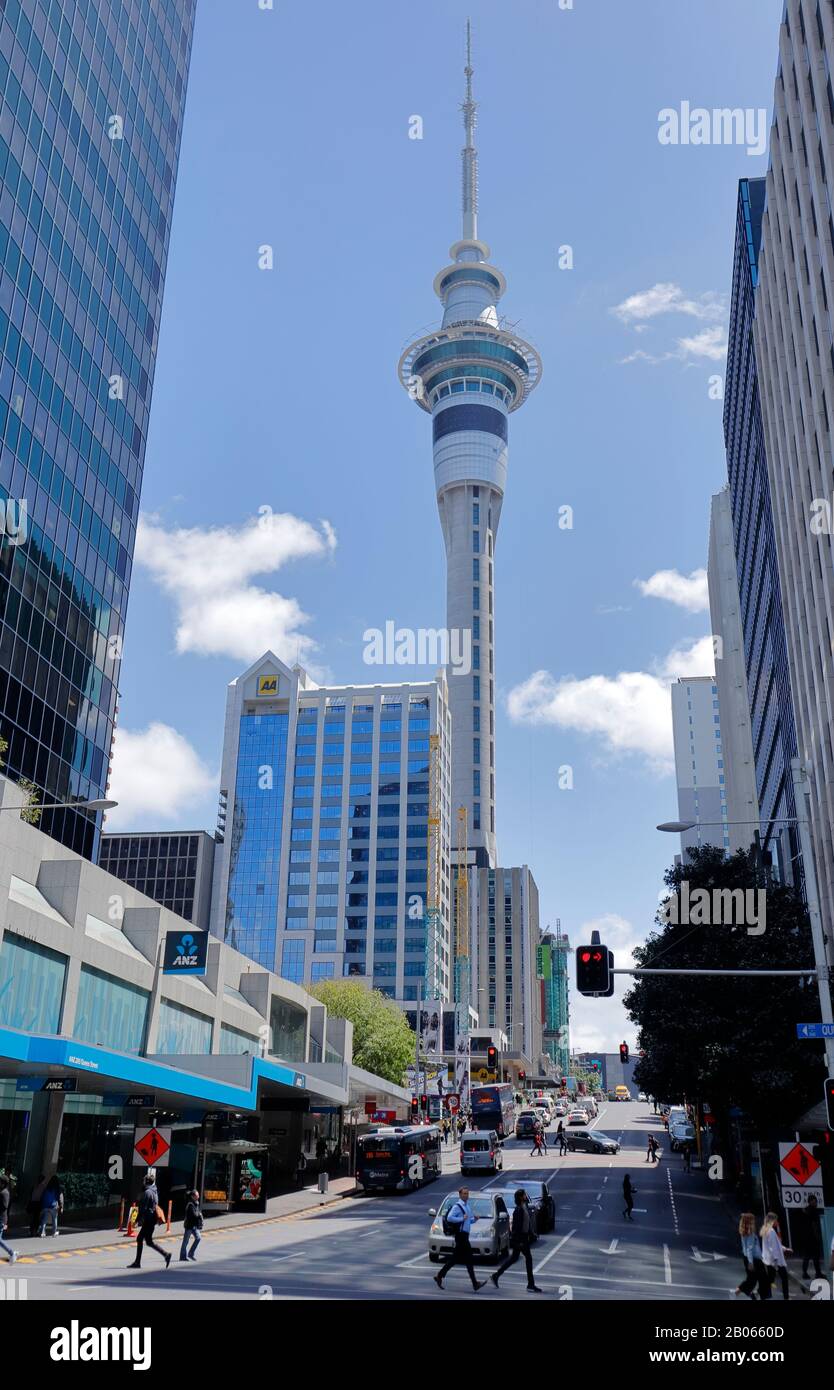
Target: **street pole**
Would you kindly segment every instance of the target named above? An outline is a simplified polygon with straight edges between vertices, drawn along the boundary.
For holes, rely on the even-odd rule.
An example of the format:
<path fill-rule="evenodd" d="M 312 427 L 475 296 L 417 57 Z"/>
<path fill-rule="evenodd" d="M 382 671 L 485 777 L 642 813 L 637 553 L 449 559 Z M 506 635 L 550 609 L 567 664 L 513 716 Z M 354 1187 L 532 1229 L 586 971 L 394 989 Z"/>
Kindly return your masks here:
<path fill-rule="evenodd" d="M 421 1019 L 421 983 L 419 979 L 416 988 L 417 992 L 416 1003 L 415 1054 L 415 1068 L 414 1089 L 415 1098 L 419 1098 L 420 1054 Z M 419 1100 L 416 1111 L 420 1115 Z"/>
<path fill-rule="evenodd" d="M 797 812 L 797 824 L 805 883 L 806 897 L 812 937 L 822 1023 L 834 1023 L 830 981 L 833 961 L 831 955 L 827 954 L 825 936 L 821 919 L 814 857 L 807 814 L 807 772 L 799 758 L 794 756 L 791 761 L 792 778 Z M 824 1043 L 828 1076 L 834 1076 L 834 1038 L 827 1038 Z"/>

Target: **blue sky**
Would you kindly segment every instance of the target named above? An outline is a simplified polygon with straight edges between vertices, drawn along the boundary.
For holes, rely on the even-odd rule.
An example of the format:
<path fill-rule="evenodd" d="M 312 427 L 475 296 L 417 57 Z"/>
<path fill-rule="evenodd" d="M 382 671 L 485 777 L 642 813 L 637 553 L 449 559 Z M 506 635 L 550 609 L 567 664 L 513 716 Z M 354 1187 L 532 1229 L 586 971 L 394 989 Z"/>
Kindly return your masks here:
<path fill-rule="evenodd" d="M 425 0 L 419 8 L 385 3 L 258 6 L 257 0 L 199 0 L 142 502 L 149 521 L 133 574 L 112 789 L 124 805 L 109 828 L 214 827 L 225 686 L 274 632 L 274 648 L 347 682 L 368 680 L 361 635 L 368 626 L 439 627 L 445 619 L 444 552 L 434 498 L 429 421 L 401 391 L 395 368 L 405 342 L 440 322 L 432 282 L 458 232 L 464 19 L 473 15 L 481 186 L 480 233 L 509 282 L 502 311 L 543 354 L 543 382 L 511 424 L 509 478 L 496 553 L 497 829 L 502 864 L 529 863 L 540 887 L 542 923 L 560 922 L 575 943 L 600 918 L 621 953 L 650 929 L 663 870 L 678 845 L 653 827 L 675 813 L 667 675 L 700 669 L 695 643 L 710 631 L 701 580 L 655 579 L 656 598 L 634 585 L 669 570 L 685 577 L 705 566 L 710 496 L 725 480 L 720 401 L 710 398 L 709 377 L 722 374 L 738 177 L 764 174 L 767 160 L 738 145 L 660 145 L 657 113 L 673 106 L 771 109 L 781 0 L 704 0 L 692 7 L 661 0 L 578 0 L 566 11 L 554 0 Z M 613 1047 L 626 1027 L 617 1000 L 585 1006 L 574 998 L 575 1042 Z M 264 507 L 289 517 L 279 535 L 278 569 L 253 530 Z M 274 269 L 258 269 L 258 247 L 272 245 Z M 559 247 L 572 247 L 574 269 L 558 269 Z M 558 528 L 561 506 L 573 507 L 573 530 Z M 573 789 L 559 790 L 558 768 L 572 768 Z M 410 116 L 422 117 L 423 139 L 409 139 Z M 372 668 L 380 679 L 401 679 L 404 668 Z"/>

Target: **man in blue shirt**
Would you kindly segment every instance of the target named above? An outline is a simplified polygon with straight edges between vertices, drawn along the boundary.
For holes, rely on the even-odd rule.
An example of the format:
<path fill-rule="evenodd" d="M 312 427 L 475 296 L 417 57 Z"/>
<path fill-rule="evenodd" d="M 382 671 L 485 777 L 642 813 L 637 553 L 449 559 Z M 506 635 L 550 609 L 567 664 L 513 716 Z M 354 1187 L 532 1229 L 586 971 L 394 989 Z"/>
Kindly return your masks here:
<path fill-rule="evenodd" d="M 445 1225 L 453 1231 L 454 1250 L 434 1279 L 440 1289 L 444 1288 L 444 1279 L 452 1267 L 458 1264 L 464 1265 L 468 1272 L 474 1290 L 478 1291 L 487 1281 L 478 1281 L 475 1274 L 471 1245 L 469 1235 L 474 1219 L 474 1215 L 469 1200 L 469 1189 L 465 1186 L 459 1189 L 458 1197 L 445 1217 Z"/>

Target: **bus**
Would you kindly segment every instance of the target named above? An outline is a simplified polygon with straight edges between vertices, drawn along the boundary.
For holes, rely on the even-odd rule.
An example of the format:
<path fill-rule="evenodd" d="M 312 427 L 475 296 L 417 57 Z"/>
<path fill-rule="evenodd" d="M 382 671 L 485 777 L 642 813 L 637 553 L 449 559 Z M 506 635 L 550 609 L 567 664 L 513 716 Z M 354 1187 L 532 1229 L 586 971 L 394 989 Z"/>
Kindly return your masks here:
<path fill-rule="evenodd" d="M 471 1105 L 474 1129 L 494 1130 L 502 1140 L 515 1134 L 516 1114 L 516 1106 L 513 1086 L 507 1082 L 473 1087 L 471 1091 Z"/>
<path fill-rule="evenodd" d="M 413 1191 L 438 1178 L 441 1174 L 441 1141 L 439 1127 L 431 1126 L 383 1127 L 358 1137 L 356 1151 L 356 1183 L 366 1191 Z"/>

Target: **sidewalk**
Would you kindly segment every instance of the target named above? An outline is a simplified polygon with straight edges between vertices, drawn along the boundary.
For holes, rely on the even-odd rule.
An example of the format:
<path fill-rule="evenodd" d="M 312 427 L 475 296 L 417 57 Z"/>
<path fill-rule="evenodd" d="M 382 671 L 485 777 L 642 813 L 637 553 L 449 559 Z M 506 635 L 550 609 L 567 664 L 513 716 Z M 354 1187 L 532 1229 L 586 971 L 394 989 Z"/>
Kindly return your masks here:
<path fill-rule="evenodd" d="M 356 1192 L 355 1180 L 351 1177 L 331 1180 L 327 1194 L 322 1194 L 312 1185 L 267 1200 L 265 1213 L 237 1212 L 205 1217 L 204 1235 L 245 1226 L 255 1226 L 302 1216 L 339 1203 Z M 75 1228 L 70 1222 L 57 1237 L 32 1238 L 28 1235 L 19 1235 L 13 1230 L 6 1240 L 19 1254 L 22 1262 L 36 1258 L 51 1259 L 72 1253 L 99 1252 L 113 1246 L 129 1246 L 132 1242 L 112 1226 L 105 1229 Z M 155 1240 L 181 1239 L 182 1221 L 173 1221 L 169 1235 L 164 1227 L 159 1227 Z"/>

